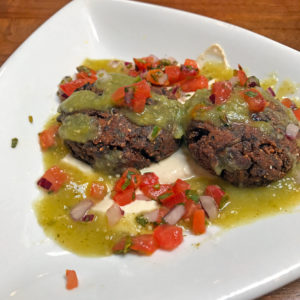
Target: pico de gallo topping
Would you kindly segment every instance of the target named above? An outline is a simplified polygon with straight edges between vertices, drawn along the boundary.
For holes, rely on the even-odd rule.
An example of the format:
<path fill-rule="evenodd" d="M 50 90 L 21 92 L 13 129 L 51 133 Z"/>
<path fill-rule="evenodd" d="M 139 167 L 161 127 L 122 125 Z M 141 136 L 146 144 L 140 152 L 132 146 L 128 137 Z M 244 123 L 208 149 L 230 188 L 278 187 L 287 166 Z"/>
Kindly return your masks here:
<path fill-rule="evenodd" d="M 38 180 L 37 185 L 47 192 L 46 197 L 54 201 L 64 203 L 62 215 L 67 211 L 65 216 L 72 225 L 90 228 L 96 237 L 98 228 L 104 228 L 100 238 L 105 238 L 104 244 L 110 247 L 108 252 L 124 254 L 130 252 L 146 255 L 150 255 L 159 249 L 171 251 L 182 243 L 185 229 L 197 236 L 206 233 L 208 222 L 215 220 L 216 224 L 223 217 L 220 213 L 228 199 L 225 189 L 229 193 L 233 188 L 220 181 L 205 181 L 199 190 L 193 181 L 178 179 L 172 183 L 165 183 L 153 172 L 142 172 L 134 168 L 129 168 L 120 176 L 108 179 L 104 173 L 95 178 L 76 182 L 73 171 L 60 159 L 66 155 L 65 149 L 62 155 L 51 163 L 44 175 Z M 163 98 L 169 100 L 167 110 L 160 111 L 157 118 L 169 111 L 170 103 L 180 99 L 183 94 L 186 98 L 180 103 L 180 113 L 177 122 L 181 122 L 187 116 L 193 119 L 219 126 L 238 120 L 259 121 L 259 113 L 264 111 L 271 103 L 274 92 L 271 88 L 263 89 L 255 76 L 248 77 L 240 64 L 237 70 L 232 70 L 232 78 L 214 78 L 200 68 L 195 60 L 187 59 L 181 64 L 173 59 L 160 59 L 151 55 L 143 58 L 134 58 L 133 62 L 115 61 L 108 62 L 109 68 L 105 71 L 98 68 L 83 66 L 77 67 L 77 72 L 73 77 L 65 77 L 59 86 L 59 97 L 63 101 L 69 97 L 74 100 L 83 91 L 87 97 L 79 100 L 75 112 L 86 109 L 107 111 L 115 106 L 134 123 L 142 120 L 144 114 L 148 119 L 154 110 L 150 111 Z M 62 128 L 56 123 L 39 133 L 39 143 L 44 155 L 52 153 L 57 154 L 59 148 L 63 149 Z M 128 215 L 127 208 L 141 200 L 148 201 L 155 205 L 153 209 L 135 214 L 133 220 L 135 228 L 132 232 L 125 226 Z M 163 136 L 164 124 L 152 122 L 153 127 L 147 134 L 147 139 L 155 144 L 157 138 Z M 292 110 L 298 120 L 300 120 L 300 109 L 290 98 L 284 98 L 280 103 Z M 299 130 L 298 125 L 288 124 L 286 135 L 291 139 L 295 139 Z M 103 211 L 97 212 L 95 208 L 105 202 Z M 92 107 L 82 107 L 83 100 L 87 101 Z M 72 110 L 65 109 L 64 113 L 72 115 Z M 237 113 L 227 114 L 234 108 Z M 68 194 L 66 202 L 60 200 Z M 188 103 L 190 99 L 192 104 L 189 111 Z M 99 105 L 98 100 L 104 102 L 103 106 Z M 70 190 L 75 198 L 71 199 Z M 45 224 L 51 224 L 45 220 Z"/>
<path fill-rule="evenodd" d="M 196 190 L 191 190 L 190 184 L 183 180 L 178 179 L 172 184 L 161 184 L 157 175 L 152 172 L 147 172 L 142 174 L 137 170 L 130 168 L 125 171 L 116 183 L 112 192 L 112 197 L 116 204 L 122 206 L 132 203 L 137 197 L 137 193 L 141 193 L 145 196 L 144 200 L 155 200 L 159 208 L 136 217 L 136 222 L 142 226 L 153 226 L 153 234 L 130 236 L 124 237 L 113 246 L 113 252 L 124 254 L 131 250 L 141 254 L 149 255 L 158 249 L 171 250 L 175 249 L 183 240 L 183 233 L 181 225 L 190 228 L 191 232 L 195 234 L 203 234 L 206 230 L 206 218 L 212 217 L 211 211 L 211 207 L 215 207 L 216 211 L 219 209 L 220 203 L 225 194 L 224 190 L 217 185 L 208 185 L 205 190 L 204 194 L 206 198 L 201 201 L 201 197 Z"/>

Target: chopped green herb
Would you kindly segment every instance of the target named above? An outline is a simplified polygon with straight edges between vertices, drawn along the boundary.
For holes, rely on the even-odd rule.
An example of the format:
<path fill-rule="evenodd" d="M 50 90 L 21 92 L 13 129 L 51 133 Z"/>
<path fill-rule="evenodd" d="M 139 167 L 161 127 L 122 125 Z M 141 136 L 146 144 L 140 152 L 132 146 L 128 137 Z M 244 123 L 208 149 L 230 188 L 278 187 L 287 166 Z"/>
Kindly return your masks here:
<path fill-rule="evenodd" d="M 115 252 L 115 254 L 127 254 L 125 253 L 129 252 L 130 248 L 132 244 L 132 240 L 130 236 L 127 236 L 125 239 L 125 241 L 124 248 L 120 250 Z"/>
<path fill-rule="evenodd" d="M 171 61 L 168 59 L 161 59 L 159 62 L 159 66 L 158 67 L 164 66 L 168 66 L 171 65 Z"/>
<path fill-rule="evenodd" d="M 151 77 L 152 77 L 154 81 L 158 81 L 158 77 L 157 79 L 158 74 L 155 74 L 151 73 Z"/>
<path fill-rule="evenodd" d="M 135 200 L 136 196 L 135 192 L 133 192 L 132 196 L 132 200 Z"/>
<path fill-rule="evenodd" d="M 32 123 L 33 123 L 33 118 L 30 114 L 28 117 L 29 122 Z"/>
<path fill-rule="evenodd" d="M 149 222 L 143 215 L 139 215 L 141 216 L 138 216 L 135 218 L 137 223 L 143 226 L 144 228 Z"/>
<path fill-rule="evenodd" d="M 159 190 L 160 186 L 160 184 L 157 184 L 153 186 L 155 188 L 153 189 Z"/>
<path fill-rule="evenodd" d="M 153 128 L 152 132 L 151 133 L 148 137 L 149 140 L 152 141 L 158 136 L 161 130 L 162 129 L 158 126 L 156 124 Z"/>
<path fill-rule="evenodd" d="M 124 183 L 121 187 L 122 190 L 124 190 L 130 185 L 131 181 L 130 179 L 126 178 L 125 182 Z"/>
<path fill-rule="evenodd" d="M 258 93 L 256 92 L 251 91 L 247 91 L 244 93 L 248 96 L 254 98 L 252 97 L 257 97 L 258 95 Z"/>
<path fill-rule="evenodd" d="M 171 193 L 166 193 L 161 195 L 156 199 L 160 200 L 163 200 L 167 198 L 173 194 Z"/>
<path fill-rule="evenodd" d="M 190 199 L 197 203 L 199 202 L 199 197 L 198 193 L 194 190 L 186 190 L 185 193 L 188 199 Z"/>
<path fill-rule="evenodd" d="M 18 143 L 18 138 L 12 138 L 11 143 L 11 148 L 16 148 L 16 147 Z"/>

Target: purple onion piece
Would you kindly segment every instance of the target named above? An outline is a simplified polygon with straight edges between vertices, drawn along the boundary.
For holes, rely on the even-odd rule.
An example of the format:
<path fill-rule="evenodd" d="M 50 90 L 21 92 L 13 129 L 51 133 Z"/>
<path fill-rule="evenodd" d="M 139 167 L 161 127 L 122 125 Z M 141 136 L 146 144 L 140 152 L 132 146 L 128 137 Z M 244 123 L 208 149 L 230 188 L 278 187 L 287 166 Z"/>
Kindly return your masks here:
<path fill-rule="evenodd" d="M 50 189 L 52 185 L 52 183 L 43 177 L 39 179 L 37 183 L 37 185 L 47 190 L 51 190 Z"/>
<path fill-rule="evenodd" d="M 210 101 L 214 104 L 215 104 L 215 98 L 216 98 L 214 94 L 211 94 L 209 97 Z"/>
<path fill-rule="evenodd" d="M 93 220 L 94 218 L 94 214 L 89 214 L 85 215 L 82 219 L 83 222 L 89 222 Z"/>
<path fill-rule="evenodd" d="M 297 125 L 290 123 L 292 124 L 288 124 L 286 128 L 286 135 L 289 139 L 294 140 L 296 139 L 299 131 L 299 127 Z"/>
<path fill-rule="evenodd" d="M 256 82 L 252 81 L 254 82 L 250 82 L 248 85 L 249 87 L 253 87 L 257 86 Z"/>
<path fill-rule="evenodd" d="M 274 91 L 270 86 L 267 90 L 274 98 L 276 95 Z"/>
<path fill-rule="evenodd" d="M 134 91 L 133 87 L 126 87 L 125 90 L 125 94 L 124 99 L 125 103 L 129 105 L 134 96 Z"/>
<path fill-rule="evenodd" d="M 85 199 L 78 203 L 71 209 L 70 214 L 70 215 L 74 221 L 81 221 L 84 217 L 88 211 L 94 204 L 93 200 Z"/>
<path fill-rule="evenodd" d="M 172 94 L 175 95 L 179 87 L 177 86 L 175 86 L 172 90 Z"/>

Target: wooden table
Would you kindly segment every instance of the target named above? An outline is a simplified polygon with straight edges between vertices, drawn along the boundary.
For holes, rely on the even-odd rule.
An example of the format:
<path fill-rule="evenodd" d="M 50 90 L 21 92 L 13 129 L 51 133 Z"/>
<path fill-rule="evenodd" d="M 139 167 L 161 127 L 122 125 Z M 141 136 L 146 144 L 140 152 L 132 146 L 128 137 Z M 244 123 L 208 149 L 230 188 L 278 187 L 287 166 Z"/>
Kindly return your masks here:
<path fill-rule="evenodd" d="M 234 24 L 248 29 L 263 35 L 295 49 L 300 51 L 300 4 L 299 0 L 262 0 L 258 1 L 250 0 L 150 0 L 144 0 L 144 2 L 152 3 L 184 10 L 207 16 Z M 68 0 L 0 0 L 0 66 L 27 37 L 40 25 L 59 9 L 70 1 Z M 300 279 L 270 294 L 260 298 L 261 300 L 274 299 L 300 299 Z"/>

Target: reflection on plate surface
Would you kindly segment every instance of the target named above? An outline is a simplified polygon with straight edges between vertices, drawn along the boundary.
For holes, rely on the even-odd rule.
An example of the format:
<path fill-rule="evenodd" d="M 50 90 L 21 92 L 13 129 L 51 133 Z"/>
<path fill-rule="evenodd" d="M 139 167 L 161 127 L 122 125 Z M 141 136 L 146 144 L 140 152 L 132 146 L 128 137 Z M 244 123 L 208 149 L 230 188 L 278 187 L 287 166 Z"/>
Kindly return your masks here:
<path fill-rule="evenodd" d="M 220 236 L 216 235 L 202 243 L 200 247 L 191 246 L 199 241 L 198 237 L 189 236 L 183 245 L 171 254 L 160 251 L 151 257 L 130 256 L 126 257 L 84 258 L 65 253 L 61 248 L 45 237 L 32 212 L 32 203 L 40 195 L 34 183 L 43 170 L 41 155 L 37 141 L 37 135 L 50 114 L 56 111 L 55 95 L 57 82 L 66 74 L 71 74 L 76 66 L 86 58 L 121 58 L 126 60 L 152 53 L 160 57 L 168 55 L 182 60 L 186 57 L 196 57 L 210 45 L 217 42 L 222 45 L 228 56 L 229 63 L 234 66 L 239 63 L 261 78 L 276 70 L 281 80 L 287 78 L 297 80 L 300 66 L 300 53 L 245 30 L 214 20 L 174 10 L 134 2 L 85 0 L 72 2 L 48 21 L 22 45 L 19 49 L 0 69 L 0 84 L 2 108 L 0 112 L 1 130 L 2 201 L 1 260 L 2 274 L 0 298 L 25 299 L 39 298 L 48 299 L 99 299 L 113 299 L 131 297 L 147 299 L 157 298 L 166 299 L 181 299 L 183 295 L 205 299 L 233 299 L 257 297 L 300 276 L 300 236 L 295 234 L 300 228 L 300 211 L 261 220 L 255 223 L 233 229 Z M 76 269 L 79 279 L 79 288 L 71 292 L 65 290 L 64 273 L 66 268 Z M 19 145 L 14 149 L 9 148 L 12 137 L 19 137 Z M 33 115 L 34 124 L 28 122 L 28 115 Z"/>

